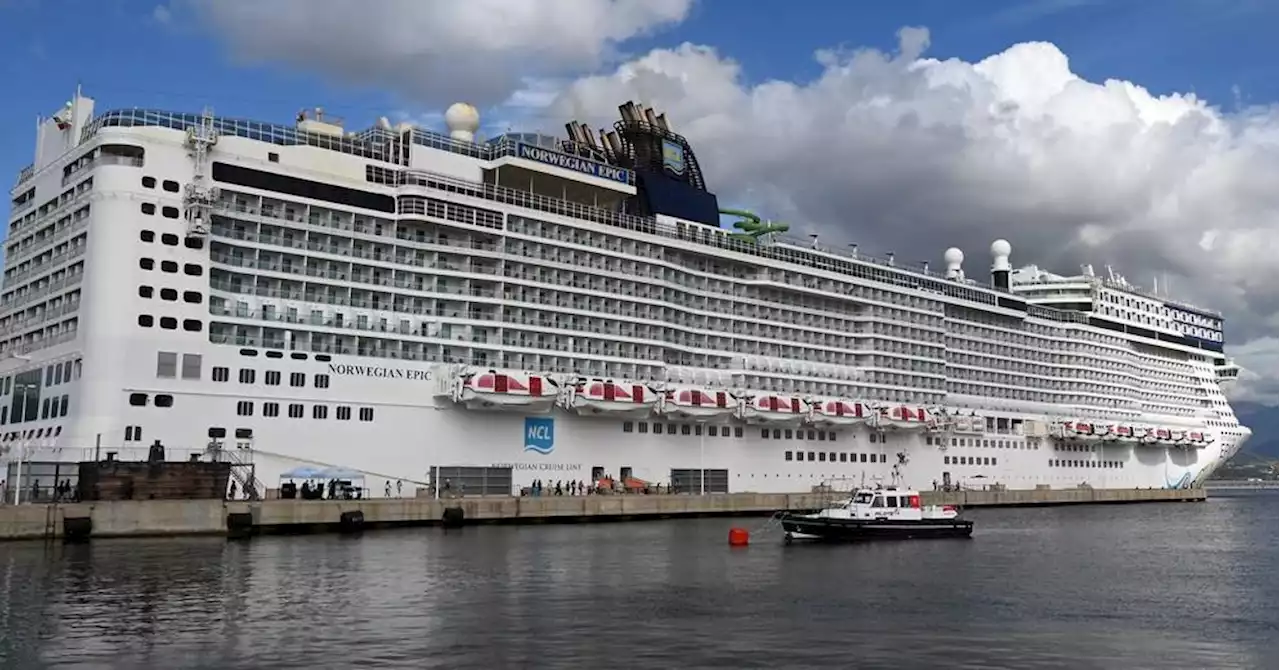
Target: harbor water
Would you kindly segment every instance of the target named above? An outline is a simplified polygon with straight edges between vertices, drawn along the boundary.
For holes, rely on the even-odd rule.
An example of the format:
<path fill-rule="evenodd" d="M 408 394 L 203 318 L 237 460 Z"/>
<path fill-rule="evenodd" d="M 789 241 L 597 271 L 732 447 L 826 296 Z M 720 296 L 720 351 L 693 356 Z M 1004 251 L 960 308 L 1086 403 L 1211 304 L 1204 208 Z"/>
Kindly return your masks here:
<path fill-rule="evenodd" d="M 777 530 L 763 530 L 764 519 L 711 519 L 602 524 L 409 529 L 344 536 L 263 537 L 241 544 L 218 539 L 104 540 L 80 547 L 35 542 L 0 544 L 0 667 L 7 668 L 407 668 L 951 668 L 1277 668 L 1277 496 L 1273 490 L 1216 494 L 1210 502 L 969 511 L 977 526 L 973 539 L 841 546 L 784 546 Z M 727 547 L 728 528 L 736 525 L 752 528 L 750 547 Z"/>

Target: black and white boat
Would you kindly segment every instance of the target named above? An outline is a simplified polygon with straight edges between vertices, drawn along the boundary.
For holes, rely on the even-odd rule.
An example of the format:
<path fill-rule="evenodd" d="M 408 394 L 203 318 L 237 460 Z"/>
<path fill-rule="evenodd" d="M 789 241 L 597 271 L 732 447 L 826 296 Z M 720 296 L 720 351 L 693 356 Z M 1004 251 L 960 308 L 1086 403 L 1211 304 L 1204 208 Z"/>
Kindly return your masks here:
<path fill-rule="evenodd" d="M 786 513 L 779 518 L 788 543 L 798 540 L 833 541 L 853 541 L 895 539 L 969 538 L 973 530 L 973 521 L 959 518 L 959 511 L 953 506 L 922 506 L 918 491 L 892 488 L 858 490 L 848 499 L 840 504 L 809 514 Z"/>

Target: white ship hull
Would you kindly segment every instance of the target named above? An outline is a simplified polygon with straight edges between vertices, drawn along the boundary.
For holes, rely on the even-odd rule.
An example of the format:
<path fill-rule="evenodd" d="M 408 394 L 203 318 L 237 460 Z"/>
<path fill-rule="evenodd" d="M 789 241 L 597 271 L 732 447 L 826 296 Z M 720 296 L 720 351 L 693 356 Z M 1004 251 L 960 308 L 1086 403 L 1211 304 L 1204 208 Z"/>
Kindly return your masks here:
<path fill-rule="evenodd" d="M 0 311 L 0 458 L 8 462 L 7 483 L 46 487 L 73 474 L 70 464 L 114 452 L 122 459 L 141 459 L 157 439 L 175 460 L 218 446 L 269 490 L 300 464 L 362 471 L 371 494 L 412 494 L 433 476 L 475 467 L 513 493 L 533 483 L 630 476 L 683 489 L 704 478 L 713 491 L 800 492 L 834 479 L 856 484 L 1130 488 L 1187 486 L 1202 481 L 1246 440 L 1217 384 L 1237 371 L 1221 353 L 1219 320 L 1203 314 L 1200 341 L 1187 338 L 1190 311 L 1155 337 L 1066 317 L 1010 292 L 873 262 L 781 243 L 773 256 L 716 228 L 665 217 L 643 218 L 557 201 L 559 185 L 536 197 L 494 185 L 493 172 L 511 165 L 587 189 L 613 203 L 638 192 L 628 171 L 576 158 L 549 166 L 535 153 L 512 154 L 438 137 L 401 146 L 394 160 L 348 135 L 308 126 L 338 141 L 298 142 L 293 130 L 160 112 L 119 111 L 89 127 L 93 101 L 77 96 L 68 111 L 42 124 L 36 163 L 15 186 Z M 1013 424 L 1054 426 L 1074 422 L 1132 427 L 1131 436 L 1019 435 Z M 627 397 L 575 389 L 580 380 L 612 379 L 632 390 Z M 313 181 L 289 196 L 265 172 Z M 800 401 L 744 407 L 743 398 L 794 396 Z M 467 384 L 447 362 L 466 363 L 478 376 Z M 479 380 L 500 364 L 511 378 Z"/>

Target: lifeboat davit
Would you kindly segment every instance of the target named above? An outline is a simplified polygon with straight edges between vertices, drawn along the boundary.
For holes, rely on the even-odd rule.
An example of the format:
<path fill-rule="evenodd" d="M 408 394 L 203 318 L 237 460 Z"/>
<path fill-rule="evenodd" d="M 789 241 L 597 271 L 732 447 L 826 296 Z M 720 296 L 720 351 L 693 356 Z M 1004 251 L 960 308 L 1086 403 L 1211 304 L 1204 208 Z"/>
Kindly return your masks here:
<path fill-rule="evenodd" d="M 798 423 L 809 416 L 810 405 L 798 396 L 783 396 L 768 394 L 761 394 L 753 397 L 744 398 L 739 414 L 740 418 L 746 422 L 755 424 L 766 423 Z"/>
<path fill-rule="evenodd" d="M 811 404 L 810 421 L 815 424 L 832 426 L 851 425 L 866 421 L 867 413 L 863 404 L 855 401 L 842 399 L 815 399 Z"/>
<path fill-rule="evenodd" d="M 644 384 L 595 379 L 578 381 L 568 398 L 567 407 L 578 414 L 595 416 L 612 415 L 640 416 L 651 413 L 658 402 L 658 394 Z"/>
<path fill-rule="evenodd" d="M 559 385 L 548 377 L 524 372 L 490 370 L 481 372 L 475 371 L 461 373 L 455 385 L 455 400 L 470 409 L 482 410 L 515 411 L 526 413 L 539 413 L 551 410 L 559 394 Z"/>
<path fill-rule="evenodd" d="M 1170 441 L 1175 444 L 1180 445 L 1186 445 L 1190 442 L 1187 437 L 1187 431 L 1176 429 L 1170 430 Z"/>
<path fill-rule="evenodd" d="M 701 418 L 705 419 L 729 416 L 737 412 L 738 400 L 733 394 L 721 389 L 711 389 L 693 386 L 680 386 L 666 390 L 662 395 L 657 410 L 663 416 L 676 417 Z"/>
<path fill-rule="evenodd" d="M 920 407 L 893 406 L 879 408 L 879 419 L 877 424 L 880 428 L 913 429 L 922 429 L 935 426 L 937 421 L 927 409 Z"/>
<path fill-rule="evenodd" d="M 1108 424 L 1093 424 L 1092 427 L 1094 436 L 1102 440 L 1111 441 L 1117 440 L 1118 436 L 1115 431 L 1116 426 Z"/>
<path fill-rule="evenodd" d="M 1156 442 L 1157 438 L 1155 429 L 1148 427 L 1135 427 L 1134 430 L 1135 437 L 1143 444 L 1152 444 Z"/>

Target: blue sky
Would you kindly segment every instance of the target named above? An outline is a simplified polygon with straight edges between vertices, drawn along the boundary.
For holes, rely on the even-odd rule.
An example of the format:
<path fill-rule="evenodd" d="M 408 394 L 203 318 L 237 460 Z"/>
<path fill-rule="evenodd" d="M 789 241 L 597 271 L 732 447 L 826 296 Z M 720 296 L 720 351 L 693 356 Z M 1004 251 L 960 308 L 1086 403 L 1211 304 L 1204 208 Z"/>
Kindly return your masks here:
<path fill-rule="evenodd" d="M 817 0 L 801 3 L 772 0 L 702 0 L 684 23 L 622 45 L 629 54 L 687 41 L 711 45 L 742 63 L 749 80 L 805 80 L 820 73 L 812 52 L 836 46 L 893 48 L 897 28 L 915 24 L 931 29 L 930 57 L 978 60 L 1019 41 L 1050 40 L 1071 57 L 1073 70 L 1088 80 L 1118 78 L 1138 82 L 1156 93 L 1193 91 L 1217 105 L 1230 106 L 1238 94 L 1246 103 L 1271 103 L 1277 99 L 1276 3 L 1246 0 L 1095 1 L 1087 0 L 1047 0 L 1043 2 L 860 2 Z M 388 92 L 330 85 L 316 77 L 275 66 L 233 64 L 222 44 L 198 27 L 163 25 L 153 18 L 157 3 L 144 0 L 0 0 L 0 54 L 8 96 L 0 111 L 0 174 L 12 175 L 31 160 L 33 117 L 54 111 L 80 81 L 100 107 L 133 106 L 193 110 L 210 103 L 222 114 L 288 121 L 300 106 L 323 105 L 363 127 L 379 115 L 407 107 Z"/>

